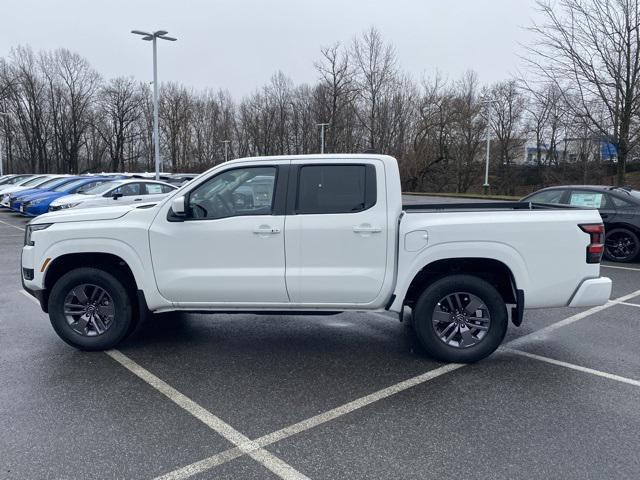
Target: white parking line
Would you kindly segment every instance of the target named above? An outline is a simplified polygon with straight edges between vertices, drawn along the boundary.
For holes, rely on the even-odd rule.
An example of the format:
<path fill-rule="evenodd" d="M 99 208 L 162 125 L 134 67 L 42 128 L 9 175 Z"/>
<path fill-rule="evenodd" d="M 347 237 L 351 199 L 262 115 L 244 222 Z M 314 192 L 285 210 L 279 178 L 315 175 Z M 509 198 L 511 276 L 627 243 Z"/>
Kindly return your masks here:
<path fill-rule="evenodd" d="M 639 308 L 640 308 L 640 304 L 636 304 L 627 302 L 617 302 L 618 304 L 628 306 Z"/>
<path fill-rule="evenodd" d="M 448 364 L 380 390 L 328 411 L 258 438 L 251 442 L 257 446 L 262 448 L 335 419 L 383 399 L 391 396 L 465 366 L 465 364 Z M 240 449 L 236 447 L 217 454 L 155 478 L 154 480 L 183 480 L 243 455 Z"/>
<path fill-rule="evenodd" d="M 640 295 L 640 289 L 625 295 L 617 298 L 603 305 L 594 307 L 569 317 L 526 335 L 513 340 L 506 345 L 517 346 L 530 341 L 539 340 L 543 340 L 547 338 L 551 332 L 580 320 L 598 312 L 619 304 L 627 300 Z"/>
<path fill-rule="evenodd" d="M 505 348 L 500 348 L 501 351 L 510 353 L 544 362 L 555 365 L 590 374 L 616 381 L 640 387 L 640 380 L 636 380 L 605 372 L 558 360 L 551 358 L 515 349 Z"/>
<path fill-rule="evenodd" d="M 105 353 L 128 370 L 151 386 L 227 440 L 235 445 L 242 453 L 246 454 L 281 478 L 287 480 L 309 480 L 307 477 L 271 453 L 263 449 L 250 439 L 210 412 L 141 366 L 118 350 L 110 350 Z"/>
<path fill-rule="evenodd" d="M 117 350 L 105 352 L 123 366 L 211 428 L 236 446 L 232 448 L 162 475 L 154 480 L 181 480 L 203 472 L 246 454 L 282 478 L 287 479 L 307 479 L 305 476 L 268 451 L 264 447 L 338 418 L 361 408 L 448 373 L 464 367 L 464 364 L 448 364 L 365 396 L 323 413 L 263 436 L 253 441 L 195 402 L 187 397 Z M 639 386 L 639 381 L 626 378 L 509 348 L 528 342 L 543 339 L 551 332 L 640 295 L 640 289 L 601 305 L 579 313 L 505 344 L 502 350 L 603 377 Z M 20 292 L 38 304 L 38 301 L 25 291 Z"/>
<path fill-rule="evenodd" d="M 625 270 L 636 271 L 640 271 L 640 268 L 627 267 L 617 266 L 607 265 L 601 264 L 601 267 L 604 268 L 618 269 Z"/>
<path fill-rule="evenodd" d="M 17 229 L 22 231 L 26 230 L 24 228 L 20 227 L 4 221 L 0 220 L 0 223 Z"/>

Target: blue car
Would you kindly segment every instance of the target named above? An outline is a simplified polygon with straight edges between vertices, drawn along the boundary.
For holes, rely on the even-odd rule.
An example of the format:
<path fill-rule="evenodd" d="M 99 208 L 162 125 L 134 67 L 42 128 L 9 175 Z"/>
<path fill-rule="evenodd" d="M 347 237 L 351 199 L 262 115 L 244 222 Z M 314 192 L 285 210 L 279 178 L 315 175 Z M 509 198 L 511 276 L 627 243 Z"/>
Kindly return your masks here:
<path fill-rule="evenodd" d="M 34 194 L 24 199 L 19 212 L 27 216 L 37 216 L 48 212 L 49 204 L 56 199 L 71 194 L 77 193 L 82 190 L 86 190 L 105 182 L 113 180 L 109 177 L 84 177 L 76 180 L 59 186 L 50 191 Z"/>
<path fill-rule="evenodd" d="M 50 179 L 43 183 L 37 187 L 19 191 L 9 195 L 9 208 L 14 211 L 19 212 L 22 203 L 25 198 L 45 192 L 53 190 L 55 188 L 84 177 L 74 176 L 70 176 L 68 177 L 59 177 Z"/>

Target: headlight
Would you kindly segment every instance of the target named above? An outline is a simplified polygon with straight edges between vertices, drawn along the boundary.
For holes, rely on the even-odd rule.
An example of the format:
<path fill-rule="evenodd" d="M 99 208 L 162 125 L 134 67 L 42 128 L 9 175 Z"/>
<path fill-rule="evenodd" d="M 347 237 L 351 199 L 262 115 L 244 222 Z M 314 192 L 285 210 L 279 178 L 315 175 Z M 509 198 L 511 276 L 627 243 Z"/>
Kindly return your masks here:
<path fill-rule="evenodd" d="M 52 223 L 48 223 L 44 224 L 27 224 L 25 231 L 24 245 L 34 246 L 34 242 L 31 239 L 32 233 L 36 231 L 44 230 L 52 225 Z"/>
<path fill-rule="evenodd" d="M 79 205 L 80 205 L 81 202 L 74 202 L 76 203 L 72 203 L 57 205 L 58 210 L 59 209 L 64 209 L 73 208 Z"/>
<path fill-rule="evenodd" d="M 45 200 L 43 199 L 36 199 L 34 200 L 30 202 L 29 201 L 29 205 L 36 205 L 41 203 Z"/>

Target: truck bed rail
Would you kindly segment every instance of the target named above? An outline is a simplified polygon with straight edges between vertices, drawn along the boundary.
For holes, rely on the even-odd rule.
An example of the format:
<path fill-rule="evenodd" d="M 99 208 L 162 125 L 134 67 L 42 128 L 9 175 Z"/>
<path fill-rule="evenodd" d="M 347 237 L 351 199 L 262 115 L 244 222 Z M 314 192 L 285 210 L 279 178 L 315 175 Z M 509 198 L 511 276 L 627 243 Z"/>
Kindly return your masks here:
<path fill-rule="evenodd" d="M 531 202 L 511 202 L 495 201 L 493 202 L 466 202 L 457 203 L 453 202 L 445 203 L 431 203 L 409 204 L 403 204 L 403 210 L 411 213 L 411 211 L 439 211 L 462 210 L 534 210 L 557 209 L 572 209 L 576 207 L 566 205 L 550 204 Z"/>

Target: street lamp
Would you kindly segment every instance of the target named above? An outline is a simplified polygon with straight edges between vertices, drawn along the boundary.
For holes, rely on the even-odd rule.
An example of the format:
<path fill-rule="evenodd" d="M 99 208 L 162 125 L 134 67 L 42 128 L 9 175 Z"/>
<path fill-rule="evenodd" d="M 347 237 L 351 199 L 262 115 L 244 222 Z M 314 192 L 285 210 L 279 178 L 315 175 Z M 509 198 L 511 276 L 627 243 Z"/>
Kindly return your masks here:
<path fill-rule="evenodd" d="M 2 156 L 3 152 L 3 144 L 1 140 L 0 141 L 0 177 L 4 175 L 3 164 L 3 160 Z M 0 117 L 7 117 L 10 115 L 6 112 L 0 112 Z"/>
<path fill-rule="evenodd" d="M 321 144 L 321 148 L 320 153 L 324 155 L 325 137 L 325 126 L 331 125 L 328 123 L 319 123 L 317 124 L 321 129 L 320 138 Z"/>
<path fill-rule="evenodd" d="M 487 106 L 487 116 L 486 147 L 485 174 L 483 187 L 483 191 L 485 195 L 489 193 L 489 173 L 490 151 L 490 133 L 491 125 L 490 127 L 491 117 L 491 105 L 497 103 L 497 101 L 487 100 L 480 103 Z"/>
<path fill-rule="evenodd" d="M 231 140 L 224 140 L 220 142 L 224 144 L 224 158 L 225 164 L 228 160 L 228 148 L 230 141 Z"/>
<path fill-rule="evenodd" d="M 159 181 L 160 159 L 159 139 L 158 128 L 158 93 L 157 70 L 157 38 L 170 41 L 176 41 L 176 38 L 165 36 L 168 32 L 163 30 L 159 30 L 152 33 L 138 30 L 133 30 L 130 32 L 137 35 L 141 35 L 143 40 L 153 42 L 153 101 L 154 105 L 153 124 L 153 130 L 155 157 L 155 179 Z"/>

